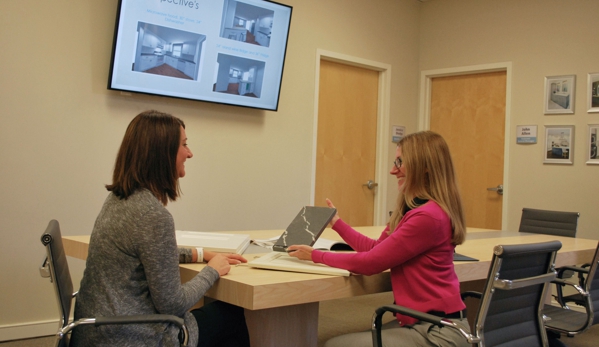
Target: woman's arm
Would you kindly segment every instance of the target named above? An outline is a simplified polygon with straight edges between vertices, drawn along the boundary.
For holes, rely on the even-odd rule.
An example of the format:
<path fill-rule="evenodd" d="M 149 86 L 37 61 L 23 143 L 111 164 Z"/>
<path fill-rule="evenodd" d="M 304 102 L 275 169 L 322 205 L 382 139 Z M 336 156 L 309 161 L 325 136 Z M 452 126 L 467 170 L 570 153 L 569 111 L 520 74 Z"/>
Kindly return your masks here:
<path fill-rule="evenodd" d="M 247 261 L 242 255 L 231 253 L 220 253 L 209 251 L 204 250 L 204 254 L 203 255 L 204 261 L 209 262 L 212 258 L 218 254 L 223 255 L 228 260 L 229 264 L 234 265 L 236 265 L 242 263 L 246 263 Z"/>
<path fill-rule="evenodd" d="M 331 220 L 329 224 L 331 228 L 337 232 L 342 238 L 345 242 L 355 250 L 360 252 L 369 250 L 376 245 L 377 241 L 374 240 L 360 233 L 352 228 L 342 220 L 338 213 L 336 213 Z M 327 205 L 331 208 L 335 208 L 335 207 L 331 200 L 327 198 L 326 201 Z"/>
<path fill-rule="evenodd" d="M 179 258 L 179 262 L 180 264 L 189 263 L 193 263 L 197 262 L 197 252 L 196 250 L 192 250 L 191 248 L 180 247 L 178 248 Z"/>
<path fill-rule="evenodd" d="M 182 285 L 179 270 L 179 250 L 176 243 L 173 218 L 167 210 L 154 209 L 145 214 L 143 220 L 138 223 L 135 233 L 132 237 L 135 241 L 138 256 L 143 267 L 144 277 L 157 312 L 181 316 L 197 303 L 220 277 L 219 271 L 209 266 L 203 268 L 200 273 Z"/>
<path fill-rule="evenodd" d="M 387 237 L 387 228 L 384 229 L 380 236 L 378 240 L 376 240 L 362 234 L 354 229 L 342 220 L 342 219 L 338 219 L 333 228 L 349 246 L 353 249 L 358 252 L 363 252 L 368 251 L 374 247 L 383 240 Z"/>
<path fill-rule="evenodd" d="M 247 261 L 244 257 L 238 254 L 220 253 L 209 251 L 203 251 L 202 259 L 198 259 L 198 250 L 195 248 L 178 247 L 179 257 L 179 263 L 197 263 L 208 262 L 217 254 L 221 254 L 227 258 L 229 264 L 236 265 L 242 263 L 246 263 Z"/>
<path fill-rule="evenodd" d="M 339 268 L 343 268 L 355 273 L 367 275 L 376 274 L 404 263 L 442 244 L 449 242 L 451 235 L 450 223 L 444 227 L 442 222 L 437 219 L 425 214 L 414 212 L 398 226 L 395 232 L 387 237 L 385 231 L 375 246 L 368 250 L 355 253 L 343 252 L 323 252 L 316 250 L 311 253 L 312 261 Z"/>

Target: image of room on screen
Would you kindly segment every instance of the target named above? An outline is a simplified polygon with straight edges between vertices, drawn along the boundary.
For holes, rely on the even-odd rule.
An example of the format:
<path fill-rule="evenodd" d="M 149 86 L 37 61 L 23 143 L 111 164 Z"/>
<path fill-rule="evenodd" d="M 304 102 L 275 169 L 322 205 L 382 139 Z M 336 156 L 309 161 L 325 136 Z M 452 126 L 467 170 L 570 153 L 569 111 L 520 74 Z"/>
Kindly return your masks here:
<path fill-rule="evenodd" d="M 203 45 L 206 39 L 206 35 L 179 30 L 171 28 L 142 22 L 138 22 L 137 29 L 137 38 L 135 56 L 132 70 L 138 72 L 153 74 L 170 77 L 199 81 L 199 75 L 198 70 L 202 56 L 203 49 Z"/>
<path fill-rule="evenodd" d="M 232 0 L 224 0 L 223 18 L 220 36 L 224 38 L 265 47 L 269 47 L 271 35 L 274 11 L 240 2 Z"/>
<path fill-rule="evenodd" d="M 228 55 L 220 53 L 217 58 L 218 72 L 216 77 L 216 81 L 214 85 L 214 92 L 238 95 L 249 97 L 260 98 L 264 74 L 265 62 Z"/>

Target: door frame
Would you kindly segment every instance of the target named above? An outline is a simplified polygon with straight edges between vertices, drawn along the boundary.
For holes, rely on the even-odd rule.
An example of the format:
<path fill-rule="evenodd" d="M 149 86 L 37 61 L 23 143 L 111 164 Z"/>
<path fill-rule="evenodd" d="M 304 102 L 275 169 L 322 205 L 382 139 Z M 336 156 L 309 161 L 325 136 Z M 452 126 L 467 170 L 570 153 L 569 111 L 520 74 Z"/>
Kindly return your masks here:
<path fill-rule="evenodd" d="M 511 139 L 511 127 L 510 123 L 511 105 L 511 86 L 512 62 L 501 62 L 499 63 L 487 64 L 432 70 L 425 70 L 421 71 L 420 80 L 420 93 L 419 98 L 420 102 L 418 116 L 418 124 L 419 130 L 426 130 L 430 129 L 430 112 L 432 79 L 436 77 L 442 77 L 483 73 L 502 71 L 506 71 L 506 89 L 505 112 L 504 152 L 503 184 L 504 188 L 503 192 L 502 211 L 502 230 L 505 230 L 508 224 L 508 198 L 510 185 L 509 184 L 509 146 Z"/>
<path fill-rule="evenodd" d="M 378 183 L 377 189 L 374 200 L 374 208 L 373 225 L 384 225 L 387 221 L 388 217 L 387 212 L 387 179 L 386 174 L 388 170 L 387 160 L 389 151 L 387 142 L 390 131 L 389 121 L 390 101 L 391 65 L 321 49 L 317 49 L 316 56 L 314 110 L 311 182 L 310 204 L 314 205 L 315 193 L 318 122 L 319 93 L 320 71 L 320 60 L 325 60 L 372 70 L 379 72 L 376 145 L 375 174 L 374 180 Z"/>

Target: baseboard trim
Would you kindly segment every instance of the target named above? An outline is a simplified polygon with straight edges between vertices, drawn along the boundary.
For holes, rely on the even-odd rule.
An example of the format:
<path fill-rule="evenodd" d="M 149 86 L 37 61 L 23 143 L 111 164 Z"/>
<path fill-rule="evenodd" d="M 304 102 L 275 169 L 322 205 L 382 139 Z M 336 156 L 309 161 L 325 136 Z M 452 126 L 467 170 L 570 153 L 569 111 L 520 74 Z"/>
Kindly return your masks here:
<path fill-rule="evenodd" d="M 42 321 L 0 326 L 0 341 L 7 341 L 40 337 L 55 335 L 59 326 L 58 320 L 49 320 L 47 321 Z"/>

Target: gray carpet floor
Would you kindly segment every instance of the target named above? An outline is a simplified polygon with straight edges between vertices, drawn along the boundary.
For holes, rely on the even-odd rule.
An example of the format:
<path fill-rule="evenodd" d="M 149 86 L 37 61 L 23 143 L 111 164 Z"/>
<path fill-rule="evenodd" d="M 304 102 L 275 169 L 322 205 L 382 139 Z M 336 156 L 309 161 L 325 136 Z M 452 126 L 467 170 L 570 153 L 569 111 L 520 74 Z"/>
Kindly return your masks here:
<path fill-rule="evenodd" d="M 322 347 L 326 340 L 334 336 L 346 333 L 369 330 L 373 313 L 376 308 L 382 305 L 392 303 L 393 299 L 390 293 L 378 294 L 344 299 L 325 301 L 320 304 L 319 315 L 319 323 L 318 346 Z M 573 338 L 562 337 L 561 341 L 570 347 L 595 347 L 599 346 L 599 325 L 595 325 L 584 333 Z M 0 347 L 53 347 L 54 337 L 43 337 L 38 338 L 4 342 L 0 342 Z M 387 313 L 385 321 L 393 319 L 391 315 Z"/>

